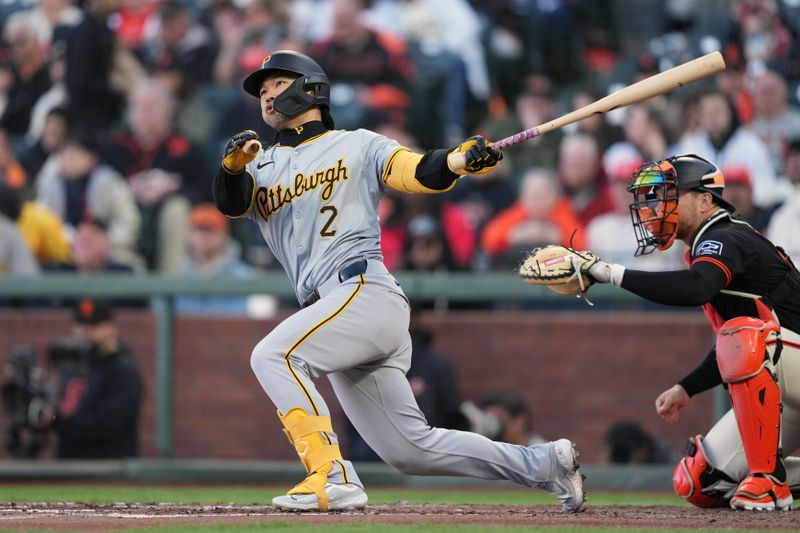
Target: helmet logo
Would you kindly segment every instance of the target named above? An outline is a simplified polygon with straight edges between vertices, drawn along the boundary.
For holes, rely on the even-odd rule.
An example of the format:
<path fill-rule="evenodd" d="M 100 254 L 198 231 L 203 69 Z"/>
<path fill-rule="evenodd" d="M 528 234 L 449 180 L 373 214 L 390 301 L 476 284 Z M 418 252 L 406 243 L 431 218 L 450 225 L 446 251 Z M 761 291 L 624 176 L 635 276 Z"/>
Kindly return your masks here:
<path fill-rule="evenodd" d="M 270 55 L 268 55 L 263 61 L 262 68 L 270 61 L 272 56 Z"/>

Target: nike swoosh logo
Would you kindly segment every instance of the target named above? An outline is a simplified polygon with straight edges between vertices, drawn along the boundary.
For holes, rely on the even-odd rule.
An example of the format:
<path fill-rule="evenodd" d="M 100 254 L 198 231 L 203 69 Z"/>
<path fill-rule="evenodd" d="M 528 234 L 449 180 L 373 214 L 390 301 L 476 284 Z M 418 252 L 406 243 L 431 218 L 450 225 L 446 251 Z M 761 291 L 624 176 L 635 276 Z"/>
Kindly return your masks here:
<path fill-rule="evenodd" d="M 257 164 L 257 169 L 260 169 L 270 164 L 274 163 L 274 161 L 268 161 L 264 163 Z"/>

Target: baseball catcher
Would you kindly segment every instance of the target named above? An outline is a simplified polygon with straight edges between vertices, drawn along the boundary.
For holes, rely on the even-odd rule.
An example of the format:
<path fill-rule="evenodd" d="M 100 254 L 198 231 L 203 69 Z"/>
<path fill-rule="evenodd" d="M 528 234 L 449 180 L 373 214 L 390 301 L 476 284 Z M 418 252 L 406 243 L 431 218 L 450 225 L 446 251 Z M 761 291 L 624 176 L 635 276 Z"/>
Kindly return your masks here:
<path fill-rule="evenodd" d="M 231 137 L 213 185 L 217 207 L 228 216 L 247 218 L 254 222 L 293 283 L 301 309 L 273 329 L 252 351 L 251 366 L 263 389 L 276 406 L 283 429 L 308 475 L 286 494 L 272 499 L 277 508 L 298 511 L 354 510 L 366 506 L 368 496 L 352 464 L 342 456 L 328 407 L 312 381 L 327 375 L 347 417 L 371 448 L 389 465 L 408 474 L 463 476 L 514 481 L 518 484 L 545 489 L 561 501 L 563 512 L 578 512 L 584 505 L 583 483 L 572 443 L 566 439 L 530 447 L 492 441 L 478 434 L 431 427 L 420 410 L 406 376 L 412 357 L 409 330 L 409 303 L 399 284 L 382 263 L 378 202 L 387 189 L 420 194 L 444 193 L 454 187 L 461 174 L 490 172 L 503 157 L 480 135 L 466 140 L 457 147 L 417 153 L 384 136 L 362 129 L 355 131 L 335 130 L 329 106 L 330 83 L 324 71 L 311 57 L 292 51 L 279 51 L 266 58 L 262 67 L 244 79 L 244 90 L 260 101 L 262 119 L 279 133 L 263 150 L 249 150 L 259 138 L 250 130 Z M 467 170 L 454 172 L 446 160 L 453 151 L 465 155 Z"/>
<path fill-rule="evenodd" d="M 655 400 L 656 411 L 668 422 L 675 422 L 692 397 L 719 384 L 725 384 L 734 407 L 703 436 L 690 437 L 687 453 L 675 469 L 673 480 L 676 493 L 698 507 L 728 506 L 744 510 L 790 510 L 793 500 L 792 489 L 798 488 L 800 473 L 794 458 L 784 459 L 783 454 L 800 448 L 800 286 L 800 274 L 781 249 L 733 215 L 735 209 L 723 198 L 724 176 L 714 164 L 695 155 L 681 155 L 641 166 L 635 173 L 628 190 L 634 194 L 630 209 L 638 247 L 636 256 L 670 248 L 677 239 L 687 244 L 688 270 L 668 272 L 644 272 L 597 260 L 586 271 L 595 282 L 611 283 L 656 303 L 680 306 L 702 306 L 718 337 L 703 362 Z"/>

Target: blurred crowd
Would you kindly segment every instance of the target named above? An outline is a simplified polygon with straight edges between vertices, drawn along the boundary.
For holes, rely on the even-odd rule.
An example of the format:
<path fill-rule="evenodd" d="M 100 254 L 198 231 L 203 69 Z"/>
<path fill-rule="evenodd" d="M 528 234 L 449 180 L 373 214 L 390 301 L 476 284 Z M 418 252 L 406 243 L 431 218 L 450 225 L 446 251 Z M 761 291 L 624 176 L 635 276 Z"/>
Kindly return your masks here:
<path fill-rule="evenodd" d="M 636 81 L 713 50 L 721 50 L 729 67 L 713 78 L 627 108 L 600 115 L 509 148 L 498 171 L 464 178 L 451 193 L 434 196 L 387 195 L 380 207 L 385 262 L 389 268 L 421 271 L 511 269 L 532 246 L 556 242 L 589 248 L 608 261 L 648 268 L 683 268 L 681 250 L 635 259 L 626 183 L 639 164 L 679 153 L 695 153 L 716 162 L 726 175 L 726 194 L 741 216 L 800 261 L 800 189 L 800 3 L 788 0 L 666 0 L 656 3 L 643 0 L 89 0 L 7 0 L 0 7 L 0 272 L 23 274 L 68 270 L 86 273 L 112 271 L 234 277 L 277 267 L 253 223 L 221 217 L 212 206 L 210 183 L 226 140 L 241 129 L 254 129 L 266 140 L 274 135 L 261 120 L 258 100 L 243 93 L 240 81 L 272 51 L 286 48 L 306 51 L 322 65 L 331 80 L 331 107 L 338 129 L 370 128 L 417 150 L 453 146 L 476 132 L 495 140 L 543 123 Z M 185 301 L 187 308 L 204 309 L 203 302 Z"/>

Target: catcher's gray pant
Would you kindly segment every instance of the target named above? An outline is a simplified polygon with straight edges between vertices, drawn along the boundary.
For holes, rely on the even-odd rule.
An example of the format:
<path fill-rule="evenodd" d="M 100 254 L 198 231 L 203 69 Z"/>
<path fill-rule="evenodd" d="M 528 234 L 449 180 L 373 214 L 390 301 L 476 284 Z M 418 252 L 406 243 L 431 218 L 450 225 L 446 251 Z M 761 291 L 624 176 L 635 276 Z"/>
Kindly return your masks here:
<path fill-rule="evenodd" d="M 783 406 L 781 421 L 781 444 L 786 463 L 789 484 L 793 487 L 800 486 L 800 458 L 787 456 L 796 455 L 800 449 L 800 335 L 782 327 L 781 334 L 784 344 L 780 358 L 775 368 Z M 703 442 L 708 461 L 712 466 L 725 473 L 738 483 L 749 475 L 748 466 L 734 413 L 732 409 L 717 422 L 708 433 Z M 721 485 L 720 490 L 726 490 Z"/>
<path fill-rule="evenodd" d="M 409 332 L 409 305 L 397 282 L 379 262 L 370 261 L 366 275 L 352 278 L 320 292 L 321 299 L 286 319 L 257 345 L 252 354 L 251 365 L 263 388 L 282 414 L 298 406 L 313 415 L 329 416 L 329 410 L 311 379 L 327 375 L 346 414 L 363 438 L 386 463 L 403 473 L 414 474 L 465 476 L 487 479 L 507 479 L 522 485 L 539 487 L 556 476 L 557 464 L 553 445 L 549 443 L 527 447 L 492 441 L 478 434 L 430 427 L 418 407 L 406 376 L 412 356 Z M 328 476 L 332 483 L 352 482 L 362 485 L 351 463 L 343 461 L 345 473 L 336 465 Z"/>

